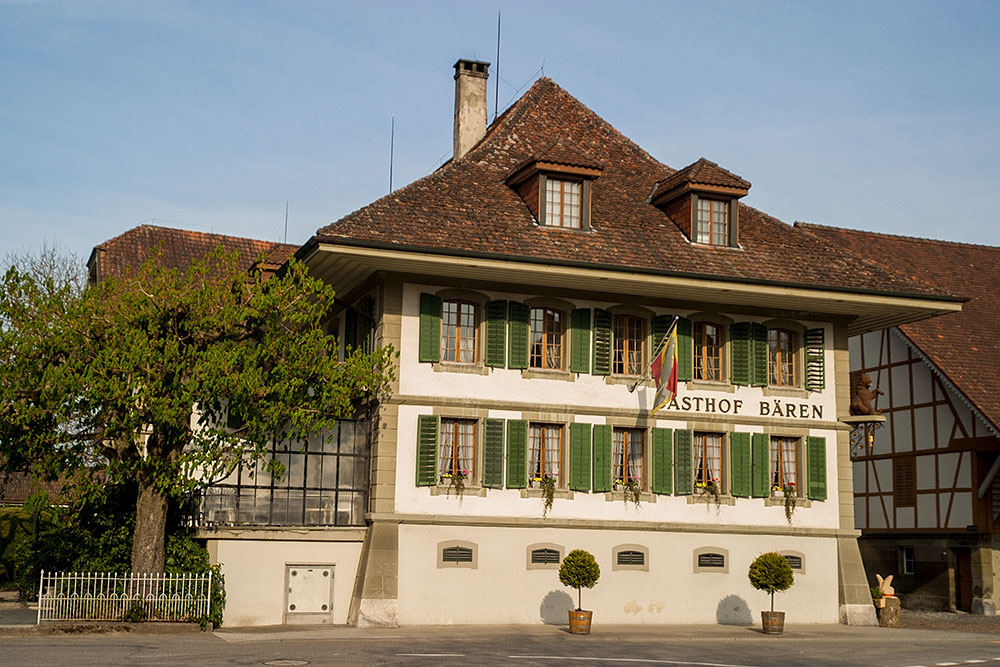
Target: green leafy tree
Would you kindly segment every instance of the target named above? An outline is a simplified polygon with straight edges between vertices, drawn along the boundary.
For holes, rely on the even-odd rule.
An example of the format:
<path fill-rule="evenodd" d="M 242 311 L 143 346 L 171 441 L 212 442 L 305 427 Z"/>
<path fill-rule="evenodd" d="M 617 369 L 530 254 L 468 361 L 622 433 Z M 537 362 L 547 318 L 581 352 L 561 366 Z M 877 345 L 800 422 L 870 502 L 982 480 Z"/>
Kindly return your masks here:
<path fill-rule="evenodd" d="M 334 303 L 334 288 L 308 275 L 305 267 L 293 259 L 282 273 L 269 278 L 237 255 L 218 250 L 182 269 L 162 266 L 155 254 L 123 276 L 110 277 L 86 289 L 43 265 L 8 269 L 0 286 L 0 462 L 9 470 L 31 469 L 38 476 L 52 479 L 62 475 L 71 487 L 84 488 L 89 484 L 133 482 L 137 491 L 131 567 L 136 571 L 164 571 L 165 530 L 169 503 L 213 479 L 224 477 L 238 462 L 268 460 L 269 442 L 298 441 L 356 413 L 359 404 L 385 390 L 392 378 L 393 351 L 356 349 L 339 362 L 337 342 L 320 328 Z M 239 409 L 240 428 L 227 428 L 229 405 Z M 281 465 L 270 459 L 271 471 L 281 473 Z"/>
<path fill-rule="evenodd" d="M 770 552 L 759 555 L 749 566 L 748 576 L 751 584 L 754 588 L 770 593 L 771 607 L 770 611 L 774 612 L 774 593 L 786 590 L 794 583 L 793 573 L 787 559 L 783 556 L 775 552 Z"/>
<path fill-rule="evenodd" d="M 584 550 L 578 549 L 571 551 L 562 561 L 559 571 L 559 581 L 567 586 L 576 588 L 578 592 L 578 602 L 577 611 L 582 610 L 582 588 L 593 588 L 600 576 L 600 568 L 593 555 Z"/>

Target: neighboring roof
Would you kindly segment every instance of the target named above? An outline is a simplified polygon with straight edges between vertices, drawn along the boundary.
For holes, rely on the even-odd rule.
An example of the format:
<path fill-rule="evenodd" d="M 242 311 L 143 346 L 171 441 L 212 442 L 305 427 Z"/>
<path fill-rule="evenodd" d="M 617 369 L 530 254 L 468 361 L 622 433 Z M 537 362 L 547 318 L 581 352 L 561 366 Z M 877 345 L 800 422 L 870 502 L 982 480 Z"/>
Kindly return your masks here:
<path fill-rule="evenodd" d="M 130 268 L 142 263 L 154 248 L 160 250 L 160 264 L 171 267 L 185 267 L 209 253 L 219 246 L 231 251 L 238 251 L 248 267 L 254 265 L 262 254 L 267 256 L 263 269 L 272 271 L 288 260 L 298 247 L 297 245 L 148 225 L 140 225 L 94 247 L 88 262 L 92 282 L 110 276 L 121 276 Z"/>
<path fill-rule="evenodd" d="M 0 504 L 23 504 L 33 493 L 43 492 L 51 498 L 57 497 L 62 492 L 63 486 L 62 481 L 42 481 L 34 479 L 29 473 L 21 472 L 0 472 Z"/>
<path fill-rule="evenodd" d="M 587 264 L 616 269 L 688 274 L 702 278 L 786 283 L 813 288 L 949 297 L 938 289 L 914 282 L 820 243 L 811 235 L 747 206 L 740 205 L 740 249 L 706 247 L 690 243 L 674 221 L 647 201 L 654 186 L 676 172 L 659 162 L 548 78 L 543 77 L 488 128 L 486 136 L 462 158 L 452 160 L 434 172 L 319 230 L 314 241 L 379 245 L 400 250 L 462 254 L 558 264 Z M 522 200 L 504 181 L 514 168 L 550 146 L 557 139 L 605 167 L 592 189 L 590 232 L 539 226 Z M 699 178 L 729 174 L 706 160 L 698 168 Z"/>
<path fill-rule="evenodd" d="M 751 186 L 750 182 L 704 158 L 701 158 L 694 163 L 676 172 L 657 184 L 651 199 L 655 199 L 659 195 L 684 184 L 715 186 L 744 190 L 748 190 Z"/>
<path fill-rule="evenodd" d="M 906 278 L 972 297 L 963 307 L 961 311 L 899 326 L 899 330 L 963 393 L 996 428 L 1000 428 L 1000 337 L 1000 247 L 967 244 L 891 235 L 801 223 L 795 223 L 796 228 Z"/>

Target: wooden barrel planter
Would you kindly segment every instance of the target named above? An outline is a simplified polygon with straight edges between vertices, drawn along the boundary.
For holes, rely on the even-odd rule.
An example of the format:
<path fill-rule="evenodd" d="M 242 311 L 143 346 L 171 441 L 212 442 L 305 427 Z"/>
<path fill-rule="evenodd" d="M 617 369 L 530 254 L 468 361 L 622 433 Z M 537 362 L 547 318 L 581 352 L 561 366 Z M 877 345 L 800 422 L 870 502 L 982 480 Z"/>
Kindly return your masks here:
<path fill-rule="evenodd" d="M 761 611 L 762 623 L 762 629 L 764 634 L 783 634 L 785 612 L 777 611 Z"/>
<path fill-rule="evenodd" d="M 573 634 L 590 634 L 591 628 L 591 624 L 593 612 L 585 610 L 569 610 L 569 631 Z"/>

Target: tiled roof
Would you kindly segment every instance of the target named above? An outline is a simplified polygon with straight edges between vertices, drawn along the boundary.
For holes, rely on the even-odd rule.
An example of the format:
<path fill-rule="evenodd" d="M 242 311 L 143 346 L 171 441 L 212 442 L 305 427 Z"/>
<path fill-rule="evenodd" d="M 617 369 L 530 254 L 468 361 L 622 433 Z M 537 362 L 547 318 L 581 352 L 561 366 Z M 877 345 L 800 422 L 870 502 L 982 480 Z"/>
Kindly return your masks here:
<path fill-rule="evenodd" d="M 723 168 L 717 164 L 704 158 L 701 158 L 694 163 L 676 172 L 657 184 L 652 196 L 653 200 L 659 195 L 685 183 L 714 186 L 719 186 L 744 190 L 748 190 L 751 186 L 750 182 Z"/>
<path fill-rule="evenodd" d="M 905 277 L 971 297 L 961 311 L 899 326 L 900 331 L 944 373 L 948 378 L 996 427 L 1000 428 L 1000 337 L 1000 247 L 976 245 L 890 235 L 801 223 L 796 223 L 796 228 L 814 235 L 871 263 L 877 263 Z"/>
<path fill-rule="evenodd" d="M 702 247 L 689 242 L 674 221 L 647 201 L 654 186 L 675 172 L 659 162 L 548 78 L 542 78 L 488 128 L 486 136 L 469 152 L 428 175 L 317 231 L 317 237 L 387 245 L 401 249 L 434 250 L 559 263 L 591 263 L 613 268 L 661 271 L 727 279 L 772 281 L 816 287 L 938 295 L 936 289 L 916 283 L 817 241 L 814 236 L 749 207 L 740 205 L 740 249 Z M 513 168 L 550 146 L 556 138 L 604 166 L 592 189 L 590 232 L 538 226 L 522 198 L 503 181 Z"/>
<path fill-rule="evenodd" d="M 55 498 L 62 492 L 63 484 L 61 480 L 51 481 L 42 481 L 34 479 L 30 474 L 22 472 L 12 472 L 4 473 L 0 472 L 0 504 L 22 504 L 34 493 L 41 491 L 51 498 Z"/>
<path fill-rule="evenodd" d="M 603 169 L 603 165 L 592 156 L 585 153 L 571 143 L 558 136 L 557 138 L 517 165 L 511 170 L 511 174 L 516 173 L 526 166 L 538 162 L 544 162 L 573 167 L 582 167 L 592 169 Z"/>
<path fill-rule="evenodd" d="M 92 279 L 99 280 L 108 276 L 121 276 L 131 267 L 135 267 L 142 263 L 155 247 L 160 251 L 159 262 L 163 266 L 184 268 L 220 246 L 231 251 L 239 251 L 241 260 L 245 261 L 248 268 L 254 264 L 262 254 L 268 256 L 263 268 L 274 270 L 286 261 L 299 246 L 295 245 L 149 225 L 140 225 L 95 247 L 88 263 L 91 267 Z"/>

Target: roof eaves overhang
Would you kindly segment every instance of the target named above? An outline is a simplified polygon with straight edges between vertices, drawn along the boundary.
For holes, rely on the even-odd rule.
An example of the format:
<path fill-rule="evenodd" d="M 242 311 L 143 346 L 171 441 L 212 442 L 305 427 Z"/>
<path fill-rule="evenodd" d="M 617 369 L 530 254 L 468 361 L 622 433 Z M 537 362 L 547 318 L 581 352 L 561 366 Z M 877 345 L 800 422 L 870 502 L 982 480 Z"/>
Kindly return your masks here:
<path fill-rule="evenodd" d="M 962 298 L 958 297 L 818 286 L 776 281 L 737 279 L 686 273 L 482 254 L 464 251 L 423 248 L 332 237 L 316 237 L 305 244 L 295 255 L 309 267 L 311 275 L 322 278 L 344 295 L 378 271 L 465 279 L 474 278 L 515 285 L 535 285 L 560 289 L 580 290 L 582 285 L 593 291 L 710 304 L 718 306 L 732 305 L 823 314 L 848 320 L 848 335 L 856 335 L 961 310 Z"/>

